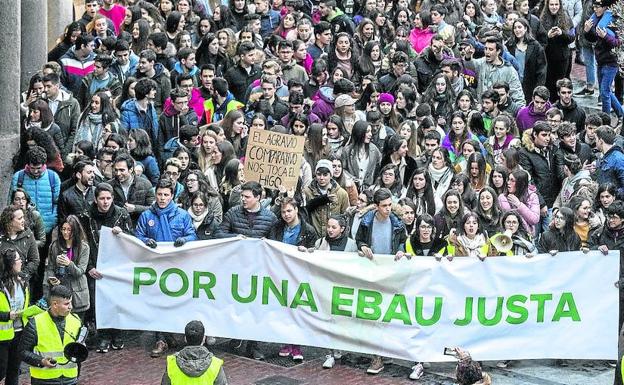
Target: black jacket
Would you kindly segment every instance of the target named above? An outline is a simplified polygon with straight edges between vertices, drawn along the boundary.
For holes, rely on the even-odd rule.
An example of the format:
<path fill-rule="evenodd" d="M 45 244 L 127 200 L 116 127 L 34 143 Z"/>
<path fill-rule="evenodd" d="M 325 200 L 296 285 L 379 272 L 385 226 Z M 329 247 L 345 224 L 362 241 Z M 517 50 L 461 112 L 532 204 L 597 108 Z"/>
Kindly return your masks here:
<path fill-rule="evenodd" d="M 562 105 L 560 100 L 556 102 L 554 106 L 558 108 L 563 111 L 563 120 L 569 122 L 574 123 L 576 127 L 576 131 L 577 133 L 583 130 L 585 125 L 586 115 L 585 111 L 580 107 L 579 107 L 574 99 L 572 98 L 570 106 L 566 106 Z"/>
<path fill-rule="evenodd" d="M 300 216 L 299 216 L 301 227 L 300 232 L 298 236 L 296 246 L 303 246 L 307 248 L 313 247 L 316 241 L 319 237 L 316 231 L 313 226 L 308 223 Z M 273 226 L 269 235 L 269 239 L 278 241 L 282 242 L 284 230 L 286 226 L 285 222 L 283 220 L 279 220 L 275 226 Z"/>
<path fill-rule="evenodd" d="M 257 238 L 268 237 L 272 228 L 276 225 L 277 220 L 276 216 L 268 209 L 263 207 L 257 212 L 250 212 L 243 208 L 242 205 L 237 205 L 226 212 L 220 225 L 220 231 L 217 237 L 234 237 L 240 234 L 253 238 Z"/>
<path fill-rule="evenodd" d="M 129 189 L 128 198 L 125 197 L 122 186 L 116 179 L 112 179 L 108 182 L 113 187 L 114 193 L 114 204 L 120 207 L 124 207 L 126 203 L 132 204 L 136 206 L 135 211 L 129 214 L 134 224 L 137 221 L 142 212 L 148 209 L 155 202 L 155 195 L 150 182 L 146 178 L 140 177 L 135 175 L 132 183 Z"/>
<path fill-rule="evenodd" d="M 525 58 L 525 62 L 524 77 L 522 81 L 522 86 L 525 98 L 529 102 L 532 98 L 532 93 L 535 87 L 545 84 L 547 69 L 546 57 L 544 49 L 535 39 L 528 42 Z M 511 55 L 515 56 L 517 48 L 515 44 L 510 42 L 507 46 L 508 50 Z"/>
<path fill-rule="evenodd" d="M 561 141 L 560 142 L 558 147 L 555 151 L 555 161 L 557 165 L 557 176 L 562 182 L 566 176 L 564 171 L 565 161 L 565 156 L 568 156 L 574 154 L 578 156 L 582 164 L 588 161 L 590 162 L 596 159 L 594 155 L 590 146 L 577 140 L 575 148 L 571 148 Z"/>
<path fill-rule="evenodd" d="M 561 182 L 557 175 L 558 166 L 555 159 L 555 150 L 551 149 L 545 153 L 537 151 L 526 130 L 527 134 L 523 138 L 523 146 L 519 154 L 519 161 L 522 168 L 529 173 L 533 182 L 537 188 L 540 196 L 542 197 L 548 207 L 552 207 L 561 187 Z"/>
<path fill-rule="evenodd" d="M 581 246 L 581 241 L 578 235 L 574 234 L 574 242 L 569 243 L 560 235 L 559 231 L 550 229 L 542 234 L 537 245 L 538 251 L 541 253 L 547 253 L 552 250 L 556 250 L 560 252 L 572 251 L 576 251 L 580 250 Z"/>
<path fill-rule="evenodd" d="M 123 232 L 130 235 L 134 234 L 132 225 L 129 213 L 123 208 L 113 204 L 107 213 L 102 213 L 99 212 L 95 203 L 92 203 L 86 212 L 82 213 L 79 217 L 79 219 L 87 237 L 90 252 L 89 261 L 87 268 L 88 271 L 96 267 L 101 227 L 120 227 Z"/>
<path fill-rule="evenodd" d="M 204 240 L 215 239 L 219 231 L 219 223 L 211 213 L 207 214 L 202 223 L 196 230 L 196 234 L 199 240 Z"/>
<path fill-rule="evenodd" d="M 248 74 L 246 69 L 239 65 L 234 65 L 225 72 L 224 78 L 228 81 L 229 89 L 237 100 L 243 103 L 247 102 L 245 96 L 248 86 L 255 80 L 259 79 L 261 75 L 261 68 L 256 65 L 252 66 L 250 73 Z"/>
<path fill-rule="evenodd" d="M 62 192 L 59 198 L 58 210 L 59 212 L 59 223 L 63 223 L 67 216 L 72 215 L 80 216 L 84 212 L 88 211 L 89 206 L 94 202 L 94 188 L 91 186 L 86 189 L 84 194 L 79 190 L 75 184 Z"/>
<path fill-rule="evenodd" d="M 37 269 L 39 265 L 40 258 L 36 240 L 31 230 L 27 228 L 23 231 L 18 233 L 15 239 L 12 239 L 5 235 L 0 236 L 0 255 L 6 250 L 10 248 L 15 249 L 21 257 L 23 262 L 22 273 L 28 278 L 37 272 Z"/>

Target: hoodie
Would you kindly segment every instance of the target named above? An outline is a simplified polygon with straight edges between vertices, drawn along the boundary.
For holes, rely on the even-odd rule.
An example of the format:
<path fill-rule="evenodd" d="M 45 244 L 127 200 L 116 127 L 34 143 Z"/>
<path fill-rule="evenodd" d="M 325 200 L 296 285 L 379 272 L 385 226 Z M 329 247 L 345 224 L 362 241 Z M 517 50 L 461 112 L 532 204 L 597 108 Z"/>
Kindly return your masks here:
<path fill-rule="evenodd" d="M 202 346 L 187 346 L 173 356 L 175 356 L 176 365 L 187 377 L 196 378 L 202 376 L 207 371 L 215 357 L 208 349 Z M 214 385 L 226 385 L 227 383 L 226 377 L 222 368 L 221 368 L 214 382 Z M 167 372 L 165 372 L 160 385 L 170 385 L 171 383 Z"/>
<path fill-rule="evenodd" d="M 543 112 L 536 112 L 534 109 L 534 103 L 530 102 L 528 106 L 522 107 L 518 112 L 516 119 L 517 126 L 520 133 L 521 133 L 530 128 L 533 128 L 536 122 L 541 121 L 546 121 L 546 112 L 552 107 L 551 103 L 547 101 Z"/>
<path fill-rule="evenodd" d="M 329 116 L 333 114 L 334 110 L 334 101 L 333 88 L 325 86 L 320 88 L 317 94 L 319 97 L 314 103 L 311 109 L 311 112 L 317 115 L 322 122 L 328 122 Z"/>

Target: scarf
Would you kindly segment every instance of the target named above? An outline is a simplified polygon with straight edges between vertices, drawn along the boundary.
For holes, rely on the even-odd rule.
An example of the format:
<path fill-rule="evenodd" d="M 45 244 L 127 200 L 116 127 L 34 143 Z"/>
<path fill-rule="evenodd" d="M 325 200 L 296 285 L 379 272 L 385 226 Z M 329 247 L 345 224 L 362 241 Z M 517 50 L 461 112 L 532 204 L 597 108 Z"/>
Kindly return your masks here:
<path fill-rule="evenodd" d="M 432 163 L 430 163 L 428 167 L 428 170 L 432 179 L 437 183 L 441 183 L 440 182 L 445 175 L 449 168 L 448 166 L 443 167 L 442 169 L 438 170 L 433 167 Z"/>
<path fill-rule="evenodd" d="M 187 210 L 192 219 L 195 230 L 197 230 L 199 227 L 203 222 L 208 213 L 208 210 L 204 211 L 204 213 L 197 215 L 194 214 L 191 208 Z"/>
<path fill-rule="evenodd" d="M 97 125 L 102 124 L 102 118 L 103 120 L 102 114 L 90 113 L 88 115 L 88 120 L 89 120 L 91 124 Z"/>
<path fill-rule="evenodd" d="M 177 206 L 172 200 L 166 207 L 161 209 L 155 202 L 150 209 L 158 218 L 159 224 L 156 229 L 157 233 L 157 241 L 173 241 L 171 231 L 171 227 L 169 223 L 169 215 L 174 214 L 177 209 Z"/>
<path fill-rule="evenodd" d="M 344 231 L 339 237 L 335 238 L 329 238 L 329 236 L 325 236 L 325 239 L 329 245 L 331 251 L 344 251 L 348 240 L 347 233 L 347 231 Z"/>
<path fill-rule="evenodd" d="M 485 245 L 486 241 L 483 234 L 477 234 L 474 239 L 470 239 L 465 235 L 460 235 L 457 237 L 459 242 L 466 252 L 468 257 L 477 257 L 481 256 L 481 248 Z"/>

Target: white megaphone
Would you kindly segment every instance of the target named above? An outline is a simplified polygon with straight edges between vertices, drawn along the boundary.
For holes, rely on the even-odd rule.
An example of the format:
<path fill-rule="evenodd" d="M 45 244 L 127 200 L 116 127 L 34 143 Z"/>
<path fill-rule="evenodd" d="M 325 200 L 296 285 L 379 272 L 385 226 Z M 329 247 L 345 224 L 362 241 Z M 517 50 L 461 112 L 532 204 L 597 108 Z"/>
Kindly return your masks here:
<path fill-rule="evenodd" d="M 512 236 L 511 232 L 507 230 L 506 232 L 500 233 L 495 234 L 490 240 L 491 244 L 500 252 L 507 252 L 511 250 L 513 246 Z"/>

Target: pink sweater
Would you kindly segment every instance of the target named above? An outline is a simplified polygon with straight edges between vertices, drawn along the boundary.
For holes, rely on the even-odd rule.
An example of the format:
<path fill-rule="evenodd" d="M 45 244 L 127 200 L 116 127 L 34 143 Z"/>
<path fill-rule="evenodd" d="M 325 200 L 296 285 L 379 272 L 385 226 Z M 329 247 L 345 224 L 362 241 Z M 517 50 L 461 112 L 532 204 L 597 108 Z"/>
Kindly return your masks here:
<path fill-rule="evenodd" d="M 526 228 L 533 236 L 534 232 L 534 226 L 540 221 L 540 207 L 538 195 L 532 190 L 536 189 L 531 185 L 525 202 L 520 201 L 519 207 L 512 206 L 505 195 L 499 195 L 498 200 L 502 212 L 514 209 L 519 213 L 523 220 Z"/>

